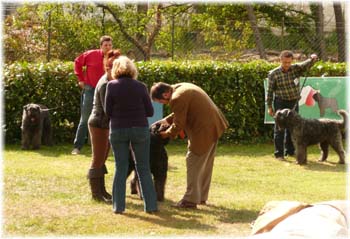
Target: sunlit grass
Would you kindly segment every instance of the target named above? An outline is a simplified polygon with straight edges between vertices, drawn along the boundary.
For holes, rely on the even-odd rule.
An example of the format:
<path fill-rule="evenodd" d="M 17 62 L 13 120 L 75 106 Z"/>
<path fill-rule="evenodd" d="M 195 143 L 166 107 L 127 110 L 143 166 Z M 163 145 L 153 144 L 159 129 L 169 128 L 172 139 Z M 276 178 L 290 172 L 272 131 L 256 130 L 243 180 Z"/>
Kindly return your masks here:
<path fill-rule="evenodd" d="M 309 164 L 305 166 L 299 166 L 294 163 L 295 159 L 289 158 L 285 163 L 273 159 L 273 145 L 268 144 L 254 145 L 219 145 L 216 156 L 208 206 L 199 206 L 199 210 L 177 210 L 170 205 L 181 199 L 186 187 L 186 171 L 185 164 L 186 144 L 171 144 L 167 146 L 169 158 L 169 169 L 166 190 L 166 201 L 159 204 L 160 214 L 150 215 L 143 212 L 143 203 L 136 195 L 130 195 L 129 182 L 128 178 L 126 213 L 122 215 L 113 214 L 111 206 L 92 202 L 86 175 L 90 162 L 90 149 L 85 147 L 82 155 L 74 156 L 70 155 L 71 145 L 60 145 L 53 147 L 44 147 L 39 151 L 22 151 L 19 146 L 5 146 L 4 159 L 4 193 L 3 214 L 4 226 L 3 231 L 5 236 L 84 236 L 88 235 L 99 236 L 199 236 L 244 236 L 250 233 L 250 222 L 254 220 L 264 204 L 271 200 L 296 200 L 311 203 L 313 202 L 345 198 L 345 189 L 346 179 L 345 166 L 336 164 L 338 158 L 332 150 L 328 163 L 318 163 L 319 151 L 317 147 L 310 148 L 308 156 Z M 114 162 L 111 155 L 107 162 L 108 174 L 106 180 L 108 191 L 111 191 L 112 179 L 114 172 Z"/>

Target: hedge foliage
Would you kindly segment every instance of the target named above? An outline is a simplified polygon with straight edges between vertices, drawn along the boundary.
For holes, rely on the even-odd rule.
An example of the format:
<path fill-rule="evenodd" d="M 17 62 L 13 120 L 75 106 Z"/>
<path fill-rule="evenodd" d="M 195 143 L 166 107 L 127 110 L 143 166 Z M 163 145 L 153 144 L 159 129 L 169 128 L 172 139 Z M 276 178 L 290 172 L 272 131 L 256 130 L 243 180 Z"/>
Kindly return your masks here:
<path fill-rule="evenodd" d="M 80 93 L 77 84 L 77 80 L 73 70 L 73 63 L 54 62 L 37 64 L 23 63 L 16 62 L 10 65 L 6 65 L 3 72 L 4 76 L 5 116 L 5 134 L 6 143 L 18 142 L 21 137 L 20 125 L 22 116 L 23 106 L 29 103 L 36 103 L 43 104 L 51 109 L 50 114 L 52 123 L 55 142 L 73 141 L 74 137 L 74 131 L 80 116 Z"/>
<path fill-rule="evenodd" d="M 270 125 L 264 125 L 263 121 L 264 115 L 264 94 L 263 81 L 270 70 L 278 66 L 278 63 L 268 63 L 264 61 L 254 61 L 247 63 L 232 63 L 212 61 L 176 62 L 153 61 L 151 62 L 138 62 L 139 80 L 151 87 L 154 82 L 162 81 L 172 84 L 180 82 L 191 82 L 203 88 L 223 112 L 230 124 L 230 128 L 225 133 L 222 140 L 234 143 L 270 139 L 272 135 L 272 129 Z M 27 103 L 41 103 L 51 108 L 51 116 L 56 143 L 73 141 L 75 132 L 80 116 L 80 93 L 76 77 L 73 72 L 73 62 L 55 62 L 35 64 L 17 62 L 10 65 L 5 65 L 4 70 L 5 122 L 4 126 L 6 143 L 15 143 L 20 141 L 20 129 L 22 109 Z M 346 76 L 346 71 L 345 63 L 318 62 L 309 72 L 309 76 Z M 169 108 L 164 107 L 165 114 L 169 112 Z"/>

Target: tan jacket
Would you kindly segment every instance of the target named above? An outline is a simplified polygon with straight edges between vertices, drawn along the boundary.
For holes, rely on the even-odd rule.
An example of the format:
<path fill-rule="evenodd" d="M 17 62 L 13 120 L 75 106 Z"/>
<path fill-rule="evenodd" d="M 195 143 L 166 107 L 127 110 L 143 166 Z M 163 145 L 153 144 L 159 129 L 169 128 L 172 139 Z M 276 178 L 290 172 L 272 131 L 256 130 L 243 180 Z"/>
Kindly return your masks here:
<path fill-rule="evenodd" d="M 178 84 L 172 85 L 173 91 L 169 104 L 170 108 L 173 113 L 166 117 L 167 122 L 172 123 L 171 127 L 166 131 L 170 136 L 175 138 L 182 128 L 188 137 L 188 148 L 194 153 L 199 155 L 199 156 L 206 152 L 211 145 L 218 140 L 228 126 L 228 123 L 225 117 L 220 110 L 203 90 L 199 87 L 190 83 L 180 83 Z"/>

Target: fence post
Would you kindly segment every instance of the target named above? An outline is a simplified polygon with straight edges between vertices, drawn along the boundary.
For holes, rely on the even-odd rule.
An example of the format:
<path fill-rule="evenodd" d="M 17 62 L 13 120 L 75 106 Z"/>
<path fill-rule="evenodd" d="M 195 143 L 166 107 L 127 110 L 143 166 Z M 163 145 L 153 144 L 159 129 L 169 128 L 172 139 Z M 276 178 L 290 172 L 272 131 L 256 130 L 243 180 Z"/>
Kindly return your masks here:
<path fill-rule="evenodd" d="M 51 9 L 48 13 L 48 42 L 47 49 L 48 47 L 47 52 L 47 62 L 50 62 L 51 54 L 51 11 L 52 11 Z"/>
<path fill-rule="evenodd" d="M 101 22 L 102 26 L 102 35 L 105 35 L 105 10 L 106 9 L 102 8 L 102 18 Z"/>
<path fill-rule="evenodd" d="M 175 33 L 174 25 L 175 19 L 175 15 L 172 15 L 172 27 L 171 34 L 172 38 L 171 43 L 171 49 L 172 61 L 174 61 L 174 49 Z"/>
<path fill-rule="evenodd" d="M 282 17 L 282 22 L 281 37 L 281 49 L 282 47 L 281 51 L 285 50 L 284 49 L 284 17 Z"/>

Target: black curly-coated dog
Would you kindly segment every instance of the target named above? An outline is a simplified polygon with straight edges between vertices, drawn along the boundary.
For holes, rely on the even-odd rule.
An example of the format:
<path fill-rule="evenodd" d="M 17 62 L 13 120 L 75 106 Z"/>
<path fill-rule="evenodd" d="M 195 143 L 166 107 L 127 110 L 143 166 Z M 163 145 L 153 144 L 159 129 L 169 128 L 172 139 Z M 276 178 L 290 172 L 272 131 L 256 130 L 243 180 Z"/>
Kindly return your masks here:
<path fill-rule="evenodd" d="M 49 116 L 49 111 L 47 107 L 43 105 L 31 103 L 24 106 L 23 109 L 21 129 L 21 137 L 22 135 L 21 144 L 21 148 L 24 150 L 30 149 L 31 146 L 33 150 L 34 149 L 39 149 L 42 143 L 46 145 L 52 145 L 52 135 L 51 124 Z"/>
<path fill-rule="evenodd" d="M 343 110 L 339 110 L 338 113 L 342 116 L 343 120 L 319 119 L 306 119 L 301 117 L 295 110 L 287 109 L 277 110 L 274 116 L 275 122 L 280 129 L 284 129 L 286 128 L 290 131 L 293 143 L 296 150 L 297 163 L 301 165 L 307 163 L 307 146 L 317 144 L 319 144 L 322 153 L 321 154 L 320 161 L 326 161 L 329 151 L 328 149 L 329 145 L 335 150 L 339 157 L 339 164 L 345 164 L 345 153 L 342 142 L 342 132 L 344 132 L 348 118 L 347 112 Z"/>
<path fill-rule="evenodd" d="M 150 169 L 153 176 L 153 179 L 158 201 L 164 201 L 165 185 L 167 176 L 168 166 L 168 156 L 165 147 L 169 142 L 169 138 L 162 139 L 158 132 L 165 131 L 169 126 L 165 126 L 158 123 L 151 126 L 150 129 L 151 138 L 150 139 Z M 137 194 L 141 197 L 138 178 L 135 171 L 134 177 L 131 181 L 130 185 L 132 194 Z M 135 170 L 135 166 L 134 157 L 132 152 L 130 149 L 128 176 Z"/>

